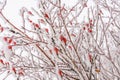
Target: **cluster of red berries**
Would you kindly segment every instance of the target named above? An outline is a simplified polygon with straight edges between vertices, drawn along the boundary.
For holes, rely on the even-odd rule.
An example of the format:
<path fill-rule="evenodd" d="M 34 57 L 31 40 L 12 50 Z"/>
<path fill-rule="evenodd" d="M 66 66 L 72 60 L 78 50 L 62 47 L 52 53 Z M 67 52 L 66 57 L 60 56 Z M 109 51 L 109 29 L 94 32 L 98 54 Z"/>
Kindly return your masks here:
<path fill-rule="evenodd" d="M 91 21 L 90 19 L 88 24 L 87 22 L 85 25 L 85 27 L 83 27 L 83 30 L 86 30 L 87 29 L 89 33 L 92 33 L 93 32 L 91 28 L 93 25 L 92 19 Z"/>
<path fill-rule="evenodd" d="M 12 49 L 12 46 L 13 45 L 16 45 L 16 43 L 12 38 L 4 37 L 4 39 L 3 37 L 4 41 L 8 43 L 8 49 Z M 11 45 L 11 44 L 12 44 L 12 45 Z"/>

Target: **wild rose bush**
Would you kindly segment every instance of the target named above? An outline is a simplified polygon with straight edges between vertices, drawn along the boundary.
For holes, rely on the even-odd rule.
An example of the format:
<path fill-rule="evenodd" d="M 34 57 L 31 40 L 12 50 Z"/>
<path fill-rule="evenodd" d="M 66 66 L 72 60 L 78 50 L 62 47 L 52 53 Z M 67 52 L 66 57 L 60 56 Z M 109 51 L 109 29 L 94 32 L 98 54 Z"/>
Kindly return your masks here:
<path fill-rule="evenodd" d="M 36 4 L 38 8 L 36 9 L 34 8 L 28 9 L 23 6 L 20 11 L 20 15 L 22 19 L 22 26 L 15 25 L 11 20 L 7 18 L 4 11 L 7 4 L 7 0 L 4 0 L 0 5 L 1 9 L 0 10 L 0 17 L 3 22 L 0 26 L 1 35 L 0 40 L 0 52 L 1 50 L 0 57 L 0 75 L 4 74 L 6 75 L 3 80 L 7 79 L 10 75 L 14 75 L 17 80 L 119 80 L 120 78 L 120 35 L 119 37 L 120 31 L 120 19 L 119 21 L 120 15 L 120 10 L 119 1 L 112 0 L 106 1 L 99 1 L 95 0 L 93 1 L 89 0 L 85 1 L 76 0 L 76 3 L 73 3 L 73 6 L 68 6 L 69 3 L 65 4 L 63 0 L 38 0 Z M 4 26 L 5 23 L 8 26 Z"/>

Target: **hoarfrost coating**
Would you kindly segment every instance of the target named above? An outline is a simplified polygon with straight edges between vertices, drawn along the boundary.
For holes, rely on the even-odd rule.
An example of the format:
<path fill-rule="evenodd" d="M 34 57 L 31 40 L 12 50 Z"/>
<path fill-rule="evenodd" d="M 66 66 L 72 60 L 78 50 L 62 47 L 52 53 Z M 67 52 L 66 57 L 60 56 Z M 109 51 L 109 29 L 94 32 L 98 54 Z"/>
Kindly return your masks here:
<path fill-rule="evenodd" d="M 101 1 L 97 0 L 83 0 L 85 1 L 77 0 L 71 0 L 67 1 L 61 0 L 18 0 L 13 2 L 12 0 L 1 0 L 0 5 L 0 72 L 0 76 L 2 80 L 9 80 L 9 78 L 15 78 L 12 80 L 39 80 L 80 80 L 119 80 L 120 78 L 120 47 L 120 23 L 119 17 L 120 11 L 119 4 L 120 2 L 116 0 Z"/>

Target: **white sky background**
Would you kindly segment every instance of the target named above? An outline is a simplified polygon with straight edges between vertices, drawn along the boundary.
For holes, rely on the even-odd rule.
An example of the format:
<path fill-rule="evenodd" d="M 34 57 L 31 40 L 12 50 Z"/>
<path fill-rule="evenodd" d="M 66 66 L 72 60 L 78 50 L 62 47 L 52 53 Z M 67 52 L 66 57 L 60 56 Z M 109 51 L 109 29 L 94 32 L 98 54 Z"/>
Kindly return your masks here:
<path fill-rule="evenodd" d="M 23 7 L 27 7 L 25 8 L 30 9 L 32 7 L 36 7 L 36 0 L 7 0 L 7 5 L 5 7 L 4 11 L 3 11 L 7 18 L 11 21 L 13 22 L 11 23 L 14 23 L 16 25 L 21 25 L 22 23 L 21 24 L 21 19 L 22 19 L 20 15 L 20 9 Z"/>

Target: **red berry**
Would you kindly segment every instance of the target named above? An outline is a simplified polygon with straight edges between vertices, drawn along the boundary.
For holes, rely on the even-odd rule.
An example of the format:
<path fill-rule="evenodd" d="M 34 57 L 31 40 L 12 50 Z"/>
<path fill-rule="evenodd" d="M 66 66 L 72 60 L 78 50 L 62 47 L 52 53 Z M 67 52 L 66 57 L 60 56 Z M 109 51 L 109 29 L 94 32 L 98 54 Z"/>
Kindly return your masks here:
<path fill-rule="evenodd" d="M 83 27 L 83 31 L 84 30 L 87 28 Z"/>
<path fill-rule="evenodd" d="M 19 75 L 24 75 L 23 72 L 18 72 Z"/>
<path fill-rule="evenodd" d="M 72 50 L 72 46 L 68 46 L 71 50 Z"/>
<path fill-rule="evenodd" d="M 36 26 L 34 27 L 39 28 L 39 25 L 37 24 L 34 25 Z"/>
<path fill-rule="evenodd" d="M 12 41 L 12 39 L 9 39 L 8 43 L 10 44 Z"/>
<path fill-rule="evenodd" d="M 4 37 L 4 41 L 7 41 L 9 39 L 6 37 Z"/>
<path fill-rule="evenodd" d="M 83 6 L 86 7 L 87 7 L 87 4 L 85 2 Z"/>
<path fill-rule="evenodd" d="M 28 14 L 33 15 L 31 11 L 28 11 Z"/>
<path fill-rule="evenodd" d="M 92 33 L 92 29 L 88 29 L 88 32 Z"/>
<path fill-rule="evenodd" d="M 48 29 L 46 27 L 45 31 L 48 33 Z"/>
<path fill-rule="evenodd" d="M 44 16 L 45 18 L 49 18 L 48 14 L 45 13 Z"/>
<path fill-rule="evenodd" d="M 64 42 L 65 45 L 67 41 L 67 40 L 62 34 L 60 37 L 60 40 Z"/>
<path fill-rule="evenodd" d="M 16 74 L 16 70 L 14 66 L 12 69 L 15 74 Z"/>
<path fill-rule="evenodd" d="M 0 27 L 0 32 L 3 32 L 4 28 L 2 27 Z"/>
<path fill-rule="evenodd" d="M 89 27 L 89 24 L 87 22 L 86 26 Z"/>
<path fill-rule="evenodd" d="M 16 42 L 13 42 L 14 45 L 16 45 Z"/>
<path fill-rule="evenodd" d="M 32 20 L 29 20 L 30 23 L 32 23 Z"/>
<path fill-rule="evenodd" d="M 89 22 L 91 23 L 92 22 L 92 18 Z"/>
<path fill-rule="evenodd" d="M 56 54 L 58 54 L 58 50 L 59 51 L 57 47 L 54 47 L 54 50 Z"/>
<path fill-rule="evenodd" d="M 3 60 L 1 59 L 0 58 L 0 63 L 4 64 Z"/>
<path fill-rule="evenodd" d="M 50 50 L 49 50 L 51 54 L 52 52 L 51 48 Z"/>
<path fill-rule="evenodd" d="M 12 49 L 12 46 L 10 45 L 9 44 L 8 49 Z"/>
<path fill-rule="evenodd" d="M 92 56 L 89 52 L 88 57 L 91 63 L 92 57 Z"/>
<path fill-rule="evenodd" d="M 58 73 L 61 77 L 63 73 L 61 70 L 58 70 Z"/>
<path fill-rule="evenodd" d="M 90 26 L 93 26 L 92 22 L 91 24 L 90 22 Z"/>
<path fill-rule="evenodd" d="M 71 26 L 73 24 L 71 20 L 70 23 Z"/>
<path fill-rule="evenodd" d="M 41 24 L 42 23 L 44 23 L 46 22 L 42 19 L 40 19 Z"/>
<path fill-rule="evenodd" d="M 22 67 L 18 72 L 19 75 L 23 76 L 24 75 L 24 71 Z"/>

